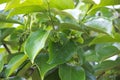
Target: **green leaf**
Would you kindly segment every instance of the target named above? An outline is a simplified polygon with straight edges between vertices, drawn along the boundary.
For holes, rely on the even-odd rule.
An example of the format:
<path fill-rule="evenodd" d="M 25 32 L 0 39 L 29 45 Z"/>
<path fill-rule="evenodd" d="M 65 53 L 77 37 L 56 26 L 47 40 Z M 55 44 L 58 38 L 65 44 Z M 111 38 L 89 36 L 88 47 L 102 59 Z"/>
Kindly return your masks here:
<path fill-rule="evenodd" d="M 16 17 L 14 18 L 15 17 L 9 18 L 7 18 L 7 15 L 3 13 L 0 13 L 0 22 L 3 23 L 11 23 L 22 24 L 23 26 L 23 23 L 19 21 L 18 21 Z"/>
<path fill-rule="evenodd" d="M 4 48 L 0 48 L 0 74 L 3 69 L 4 65 L 5 60 L 4 62 L 5 53 L 5 49 Z"/>
<path fill-rule="evenodd" d="M 49 57 L 48 54 L 44 53 L 40 53 L 40 54 L 35 60 L 35 62 L 39 70 L 42 80 L 44 80 L 44 77 L 47 72 L 56 66 L 55 64 L 48 64 L 47 62 Z"/>
<path fill-rule="evenodd" d="M 7 77 L 8 77 L 21 65 L 27 58 L 27 56 L 21 53 L 17 55 L 10 60 L 5 71 L 6 78 Z"/>
<path fill-rule="evenodd" d="M 98 56 L 99 57 L 96 53 L 97 52 L 93 50 L 89 50 L 84 53 L 85 59 L 88 61 L 92 61 L 90 62 L 94 61 L 92 62 L 96 61 L 100 61 L 99 60 Z"/>
<path fill-rule="evenodd" d="M 8 2 L 6 6 L 5 10 L 9 10 L 13 8 L 28 7 L 26 6 L 38 5 L 39 6 L 43 4 L 43 1 L 41 0 L 33 0 L 35 1 L 31 0 L 12 0 Z"/>
<path fill-rule="evenodd" d="M 68 1 L 62 0 L 50 0 L 49 3 L 51 8 L 63 9 L 61 10 L 66 9 L 70 9 L 74 8 L 74 1 L 72 0 L 66 0 Z"/>
<path fill-rule="evenodd" d="M 101 63 L 95 66 L 94 65 L 95 70 L 95 74 L 101 74 L 101 73 L 106 71 L 109 70 L 110 70 L 120 65 L 120 59 L 115 60 L 117 61 L 108 60 Z"/>
<path fill-rule="evenodd" d="M 75 53 L 76 51 L 76 46 L 74 42 L 70 40 L 65 43 L 63 43 L 63 45 L 58 42 L 54 43 L 56 42 L 51 42 L 49 46 L 49 50 L 50 54 L 49 58 L 48 63 L 53 64 L 61 64 L 66 62 L 70 60 Z"/>
<path fill-rule="evenodd" d="M 19 14 L 26 14 L 34 12 L 39 12 L 44 10 L 45 9 L 38 5 L 33 5 L 31 6 L 27 6 L 23 7 L 25 6 L 21 7 L 20 7 L 12 9 L 7 17 L 9 17 Z"/>
<path fill-rule="evenodd" d="M 120 4 L 120 0 L 100 0 L 100 3 L 95 5 L 94 8 L 100 7 L 107 6 L 119 5 Z"/>
<path fill-rule="evenodd" d="M 83 31 L 81 32 L 85 31 L 86 27 L 87 26 L 81 25 L 83 24 L 80 25 L 76 23 L 62 23 L 59 25 L 59 29 L 62 30 L 67 29 L 71 29 L 79 31 Z"/>
<path fill-rule="evenodd" d="M 59 73 L 61 80 L 86 80 L 85 77 L 85 73 L 83 68 L 79 66 L 74 66 L 63 64 L 65 65 L 61 65 L 59 68 Z"/>
<path fill-rule="evenodd" d="M 95 17 L 97 18 L 93 18 L 86 21 L 85 24 L 87 27 L 94 31 L 105 33 L 111 35 L 112 34 L 113 24 L 112 26 L 112 21 L 106 18 L 100 17 Z"/>
<path fill-rule="evenodd" d="M 116 47 L 112 46 L 105 46 L 107 47 L 102 46 L 102 48 L 100 48 L 96 51 L 99 56 L 99 59 L 102 60 L 106 59 L 115 55 L 119 53 L 119 51 Z"/>
<path fill-rule="evenodd" d="M 14 33 L 12 32 L 16 29 L 14 28 L 0 28 L 0 41 L 4 40 L 6 37 L 12 33 Z"/>
<path fill-rule="evenodd" d="M 0 4 L 3 3 L 10 1 L 11 0 L 0 0 Z"/>
<path fill-rule="evenodd" d="M 49 73 L 45 78 L 45 80 L 62 80 L 59 78 L 58 69 L 54 69 L 56 70 L 50 71 L 53 73 Z"/>
<path fill-rule="evenodd" d="M 100 43 L 113 42 L 120 42 L 120 35 L 117 33 L 116 33 L 112 36 L 114 37 L 107 35 L 99 35 L 92 40 L 90 44 L 90 45 Z"/>
<path fill-rule="evenodd" d="M 40 29 L 41 30 L 39 30 L 35 32 L 31 33 L 26 42 L 25 47 L 25 52 L 28 56 L 32 62 L 33 64 L 34 62 L 34 60 L 37 55 L 45 45 L 47 39 L 51 30 L 48 30 L 48 31 Z"/>

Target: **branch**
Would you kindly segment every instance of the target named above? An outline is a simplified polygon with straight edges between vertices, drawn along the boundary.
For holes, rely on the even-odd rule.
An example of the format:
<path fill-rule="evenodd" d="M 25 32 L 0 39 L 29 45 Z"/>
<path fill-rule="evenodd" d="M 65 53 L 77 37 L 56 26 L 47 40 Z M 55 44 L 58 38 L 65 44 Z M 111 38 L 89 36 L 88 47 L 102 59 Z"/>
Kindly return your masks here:
<path fill-rule="evenodd" d="M 11 51 L 10 50 L 5 43 L 2 43 L 4 47 L 8 53 L 9 54 L 11 54 Z"/>

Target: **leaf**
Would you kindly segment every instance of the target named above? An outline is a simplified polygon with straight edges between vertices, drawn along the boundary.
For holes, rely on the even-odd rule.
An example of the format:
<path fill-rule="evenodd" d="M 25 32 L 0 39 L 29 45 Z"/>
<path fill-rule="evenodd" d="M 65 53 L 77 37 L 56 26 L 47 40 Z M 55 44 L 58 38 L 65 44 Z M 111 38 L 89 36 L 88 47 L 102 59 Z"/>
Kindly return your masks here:
<path fill-rule="evenodd" d="M 50 54 L 48 62 L 50 64 L 54 64 L 59 65 L 57 64 L 62 64 L 70 60 L 75 53 L 76 51 L 76 46 L 74 42 L 70 40 L 67 42 L 62 44 L 64 45 L 62 45 L 58 42 L 54 43 L 56 42 L 51 42 L 49 46 L 49 54 L 50 52 L 49 56 Z"/>
<path fill-rule="evenodd" d="M 62 23 L 59 25 L 59 29 L 62 30 L 67 29 L 71 29 L 79 31 L 85 31 L 86 28 L 84 27 L 87 27 L 81 24 L 82 25 L 80 25 L 76 23 L 75 24 L 73 23 Z"/>
<path fill-rule="evenodd" d="M 21 65 L 27 58 L 27 56 L 21 53 L 17 55 L 10 60 L 5 71 L 6 78 L 7 77 L 8 77 Z"/>
<path fill-rule="evenodd" d="M 6 6 L 5 10 L 9 10 L 13 8 L 28 7 L 26 6 L 38 5 L 39 6 L 43 4 L 43 1 L 41 0 L 33 0 L 35 1 L 31 0 L 12 0 L 8 2 Z"/>
<path fill-rule="evenodd" d="M 12 32 L 16 29 L 14 28 L 0 28 L 0 42 L 6 38 L 6 37 L 12 33 L 14 33 Z"/>
<path fill-rule="evenodd" d="M 35 62 L 39 70 L 42 80 L 44 80 L 44 77 L 47 72 L 56 66 L 55 64 L 48 64 L 47 62 L 49 58 L 48 54 L 44 53 L 40 53 L 40 54 L 35 60 Z"/>
<path fill-rule="evenodd" d="M 31 33 L 26 42 L 25 47 L 25 52 L 28 56 L 32 62 L 33 64 L 34 62 L 34 60 L 37 55 L 45 45 L 45 43 L 48 37 L 51 30 L 48 30 L 48 31 L 40 29 L 41 30 L 39 30 L 35 32 Z"/>
<path fill-rule="evenodd" d="M 22 24 L 23 26 L 23 23 L 19 21 L 18 21 L 17 17 L 7 18 L 7 14 L 3 13 L 0 13 L 0 22 L 3 23 L 11 23 Z"/>
<path fill-rule="evenodd" d="M 0 0 L 0 4 L 3 3 L 10 1 L 11 0 Z"/>
<path fill-rule="evenodd" d="M 119 53 L 119 51 L 116 47 L 112 46 L 105 46 L 107 47 L 102 46 L 102 48 L 99 48 L 96 52 L 98 53 L 100 61 L 101 60 L 103 60 L 113 56 Z"/>
<path fill-rule="evenodd" d="M 112 42 L 120 42 L 120 35 L 117 33 L 116 32 L 113 36 L 113 37 L 109 35 L 99 35 L 93 39 L 90 43 L 90 45 L 95 44 L 101 43 Z"/>
<path fill-rule="evenodd" d="M 74 1 L 72 0 L 67 0 L 67 2 L 64 0 L 50 0 L 49 2 L 50 4 L 51 9 L 52 8 L 63 9 L 61 10 L 66 9 L 73 9 L 74 7 Z"/>
<path fill-rule="evenodd" d="M 5 61 L 4 60 L 5 55 L 6 57 L 5 53 L 5 49 L 4 48 L 0 48 L 0 74 L 3 69 Z"/>
<path fill-rule="evenodd" d="M 119 5 L 120 4 L 120 0 L 100 0 L 100 3 L 95 5 L 94 8 L 106 6 L 110 6 L 111 4 L 111 6 L 115 5 Z"/>
<path fill-rule="evenodd" d="M 48 74 L 45 78 L 45 80 L 62 80 L 59 78 L 58 69 L 54 69 L 56 70 L 52 71 L 52 73 Z"/>
<path fill-rule="evenodd" d="M 74 66 L 63 64 L 65 65 L 61 65 L 59 68 L 59 73 L 61 80 L 86 80 L 85 77 L 85 73 L 83 68 L 79 66 Z"/>
<path fill-rule="evenodd" d="M 98 17 L 90 19 L 89 20 L 85 22 L 85 25 L 89 28 L 94 31 L 105 33 L 111 35 L 112 35 L 112 30 L 113 28 L 112 21 L 106 18 L 99 17 L 97 18 Z"/>
<path fill-rule="evenodd" d="M 115 68 L 115 67 L 120 65 L 120 60 L 119 59 L 115 61 L 109 60 L 107 60 L 95 66 L 94 65 L 95 70 L 95 74 L 99 74 L 105 71 L 110 70 L 114 68 Z"/>
<path fill-rule="evenodd" d="M 23 7 L 25 6 L 21 7 L 20 7 L 12 9 L 7 17 L 9 17 L 19 14 L 26 14 L 34 12 L 39 12 L 45 10 L 45 9 L 37 5 L 33 5 L 31 6 L 27 6 Z"/>
<path fill-rule="evenodd" d="M 84 53 L 84 54 L 86 61 L 92 61 L 90 62 L 94 61 L 92 62 L 96 61 L 100 61 L 99 60 L 98 56 L 99 57 L 96 53 L 97 52 L 93 50 L 89 50 Z"/>

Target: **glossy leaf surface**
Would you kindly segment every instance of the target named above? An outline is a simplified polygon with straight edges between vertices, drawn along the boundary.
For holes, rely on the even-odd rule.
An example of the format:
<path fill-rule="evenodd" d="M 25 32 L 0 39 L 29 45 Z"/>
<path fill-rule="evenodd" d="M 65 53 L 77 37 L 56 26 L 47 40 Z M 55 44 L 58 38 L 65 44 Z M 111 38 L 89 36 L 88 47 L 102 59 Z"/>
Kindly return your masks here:
<path fill-rule="evenodd" d="M 28 56 L 32 62 L 33 63 L 35 58 L 37 55 L 45 45 L 45 43 L 49 35 L 50 31 L 51 30 L 46 31 L 41 29 L 37 31 L 32 33 L 31 34 L 27 40 L 25 46 L 25 52 Z M 32 45 L 32 46 L 31 47 L 31 45 Z"/>

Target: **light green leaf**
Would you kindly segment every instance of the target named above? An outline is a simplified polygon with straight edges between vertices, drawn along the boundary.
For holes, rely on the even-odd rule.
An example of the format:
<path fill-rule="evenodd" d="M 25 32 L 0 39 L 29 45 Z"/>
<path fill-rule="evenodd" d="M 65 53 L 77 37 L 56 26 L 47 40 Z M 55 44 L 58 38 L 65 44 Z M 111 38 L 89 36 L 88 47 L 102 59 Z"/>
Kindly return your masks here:
<path fill-rule="evenodd" d="M 39 30 L 35 32 L 31 33 L 26 42 L 25 47 L 25 52 L 28 56 L 32 62 L 33 64 L 34 62 L 34 60 L 37 55 L 45 45 L 45 43 L 48 37 L 51 30 L 48 30 L 48 31 L 40 29 L 41 30 Z"/>
<path fill-rule="evenodd" d="M 50 0 L 49 3 L 51 8 L 64 9 L 70 9 L 74 8 L 74 1 L 73 0 L 69 0 L 65 1 L 66 0 Z"/>
<path fill-rule="evenodd" d="M 86 80 L 85 77 L 85 73 L 83 68 L 79 66 L 74 66 L 63 64 L 65 65 L 61 65 L 59 68 L 59 73 L 61 80 Z"/>
<path fill-rule="evenodd" d="M 0 4 L 3 3 L 10 1 L 11 0 L 0 0 Z"/>
<path fill-rule="evenodd" d="M 5 60 L 4 62 L 5 53 L 5 49 L 4 48 L 0 48 L 0 73 L 3 69 L 4 65 Z"/>
<path fill-rule="evenodd" d="M 13 8 L 17 8 L 30 6 L 37 5 L 39 6 L 43 4 L 43 1 L 41 0 L 12 0 L 8 2 L 6 6 L 5 10 L 9 10 Z"/>
<path fill-rule="evenodd" d="M 49 57 L 48 54 L 44 53 L 40 53 L 40 54 L 35 60 L 35 62 L 39 70 L 42 80 L 44 80 L 44 77 L 47 72 L 56 66 L 55 64 L 48 64 L 47 62 Z"/>
<path fill-rule="evenodd" d="M 21 65 L 27 58 L 27 56 L 21 53 L 17 55 L 10 60 L 5 71 L 6 78 L 7 77 L 8 77 Z"/>
<path fill-rule="evenodd" d="M 120 42 L 120 35 L 117 33 L 116 33 L 112 36 L 114 37 L 107 35 L 98 35 L 96 38 L 95 36 L 95 40 L 94 38 L 91 43 L 90 44 L 90 45 L 100 43 L 113 42 Z"/>
<path fill-rule="evenodd" d="M 31 5 L 33 6 L 27 6 L 23 7 L 25 6 L 21 7 L 15 8 L 11 10 L 8 16 L 9 17 L 19 14 L 26 14 L 34 12 L 39 12 L 44 10 L 44 8 L 40 6 L 36 5 Z"/>
<path fill-rule="evenodd" d="M 100 0 L 100 3 L 95 5 L 94 8 L 106 6 L 119 5 L 120 4 L 120 0 Z"/>
<path fill-rule="evenodd" d="M 53 64 L 62 64 L 70 60 L 75 53 L 76 52 L 76 48 L 77 48 L 74 42 L 70 40 L 65 43 L 63 43 L 63 45 L 58 42 L 54 43 L 56 42 L 51 42 L 49 46 L 50 56 L 48 62 L 48 63 Z"/>
<path fill-rule="evenodd" d="M 105 33 L 111 35 L 112 33 L 113 25 L 112 24 L 112 20 L 107 19 L 107 18 L 100 17 L 96 18 L 98 17 L 90 19 L 86 22 L 85 21 L 85 25 L 89 28 L 94 31 Z"/>

